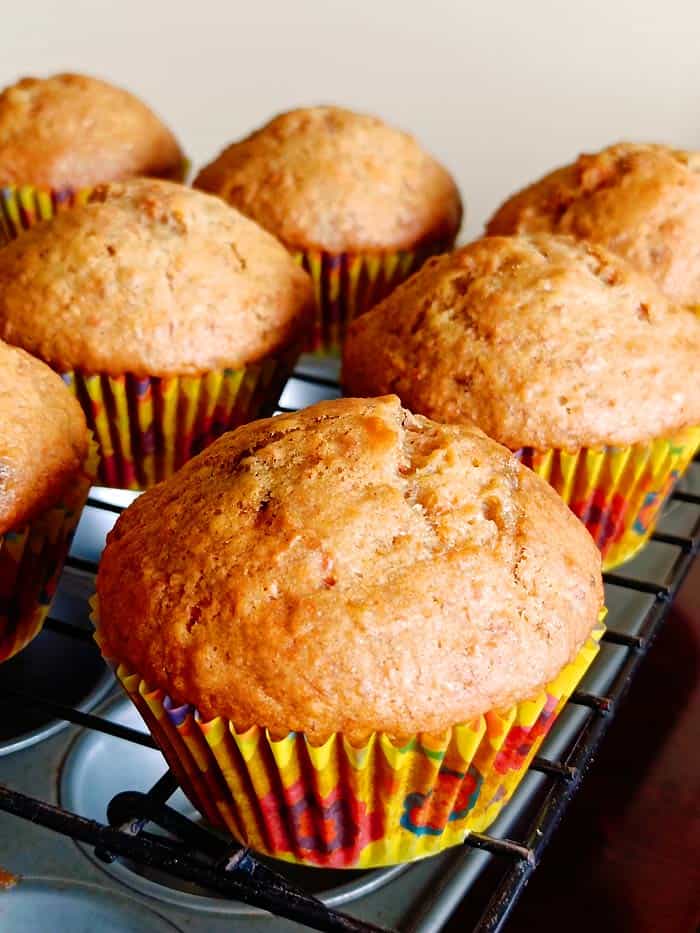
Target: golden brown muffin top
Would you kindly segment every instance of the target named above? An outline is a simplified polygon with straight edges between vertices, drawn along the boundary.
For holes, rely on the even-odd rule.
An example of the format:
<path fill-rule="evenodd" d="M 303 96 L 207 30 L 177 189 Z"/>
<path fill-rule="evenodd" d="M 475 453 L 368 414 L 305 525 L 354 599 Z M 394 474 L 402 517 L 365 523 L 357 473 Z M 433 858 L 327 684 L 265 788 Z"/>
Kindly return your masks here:
<path fill-rule="evenodd" d="M 379 305 L 352 323 L 344 349 L 343 380 L 349 395 L 373 395 L 395 392 L 406 406 L 438 421 L 476 424 L 490 436 L 514 450 L 523 446 L 567 448 L 641 442 L 700 422 L 700 382 L 694 374 L 700 349 L 700 317 L 671 304 L 652 282 L 619 257 L 598 246 L 543 234 L 530 237 L 493 237 L 475 241 L 452 254 L 433 259 Z"/>
<path fill-rule="evenodd" d="M 295 729 L 318 741 L 337 731 L 357 740 L 378 729 L 396 735 L 440 731 L 488 710 L 530 697 L 574 657 L 596 622 L 602 601 L 600 557 L 589 535 L 548 484 L 475 428 L 440 425 L 409 413 L 392 397 L 324 402 L 297 413 L 259 421 L 225 435 L 172 478 L 143 495 L 121 516 L 104 550 L 97 583 L 102 651 L 167 692 L 175 701 L 193 703 L 205 717 L 225 716 L 240 729 L 259 724 L 279 735 Z"/>
<path fill-rule="evenodd" d="M 97 79 L 75 74 L 60 74 L 45 79 L 25 78 L 0 93 L 0 185 L 29 184 L 60 189 L 65 187 L 82 188 L 104 181 L 120 180 L 132 176 L 178 177 L 184 157 L 173 134 L 145 104 L 128 92 Z"/>
<path fill-rule="evenodd" d="M 67 484 L 73 479 L 87 455 L 88 433 L 82 410 L 59 376 L 43 363 L 21 350 L 0 342 L 0 535 L 11 529 L 19 529 L 29 520 L 58 501 Z"/>
<path fill-rule="evenodd" d="M 271 235 L 218 199 L 171 182 L 137 179 L 96 188 L 86 205 L 75 207 L 35 226 L 0 250 L 0 338 L 21 346 L 63 371 L 78 368 L 89 372 L 132 373 L 143 376 L 189 375 L 252 362 L 293 342 L 308 325 L 314 304 L 310 279 Z"/>
<path fill-rule="evenodd" d="M 197 175 L 194 186 L 217 194 L 280 238 L 290 248 L 316 248 L 335 253 L 357 250 L 413 249 L 426 241 L 454 238 L 461 223 L 462 208 L 458 190 L 448 172 L 419 146 L 415 139 L 374 117 L 327 106 L 294 110 L 278 116 L 250 136 L 231 145 Z"/>
<path fill-rule="evenodd" d="M 671 299 L 683 304 L 700 305 L 700 153 L 676 150 L 664 146 L 620 143 L 595 154 L 583 154 L 573 164 L 557 170 L 513 196 L 498 210 L 486 227 L 489 235 L 546 232 L 565 234 L 599 243 L 631 261 L 637 268 L 651 276 Z"/>

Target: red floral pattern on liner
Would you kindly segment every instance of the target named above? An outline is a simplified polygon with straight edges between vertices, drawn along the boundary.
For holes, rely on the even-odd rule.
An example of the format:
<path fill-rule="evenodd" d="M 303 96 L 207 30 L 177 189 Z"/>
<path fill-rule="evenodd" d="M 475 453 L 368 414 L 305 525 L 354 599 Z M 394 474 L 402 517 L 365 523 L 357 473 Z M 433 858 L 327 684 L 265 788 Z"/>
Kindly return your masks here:
<path fill-rule="evenodd" d="M 493 767 L 496 772 L 502 775 L 510 771 L 519 771 L 525 766 L 528 756 L 532 750 L 533 746 L 546 736 L 556 717 L 558 698 L 548 694 L 544 707 L 532 727 L 526 727 L 515 725 L 511 727 L 501 748 L 494 759 Z"/>
<path fill-rule="evenodd" d="M 671 436 L 625 447 L 582 448 L 572 451 L 553 449 L 539 451 L 528 447 L 514 451 L 514 456 L 548 482 L 586 526 L 602 554 L 604 570 L 610 570 L 634 556 L 644 544 L 654 529 L 662 508 L 676 481 L 684 472 L 700 443 L 700 426 L 690 426 Z"/>
<path fill-rule="evenodd" d="M 270 843 L 270 851 L 280 854 L 288 853 L 321 866 L 341 868 L 353 863 L 366 846 L 384 836 L 384 816 L 381 811 L 369 812 L 365 803 L 358 800 L 347 787 L 335 787 L 327 797 L 322 799 L 309 791 L 302 779 L 283 790 L 284 798 L 273 791 L 258 800 Z"/>
<path fill-rule="evenodd" d="M 412 792 L 404 799 L 404 812 L 401 819 L 401 826 L 416 835 L 439 835 L 443 833 L 448 823 L 464 819 L 477 802 L 483 781 L 483 777 L 473 764 L 466 773 L 455 771 L 444 766 L 440 769 L 435 787 L 427 793 Z"/>
<path fill-rule="evenodd" d="M 628 502 L 622 495 L 615 493 L 611 496 L 605 489 L 595 489 L 593 493 L 588 499 L 571 502 L 569 507 L 585 525 L 604 556 L 611 546 L 622 538 L 626 530 L 626 515 L 628 508 Z"/>

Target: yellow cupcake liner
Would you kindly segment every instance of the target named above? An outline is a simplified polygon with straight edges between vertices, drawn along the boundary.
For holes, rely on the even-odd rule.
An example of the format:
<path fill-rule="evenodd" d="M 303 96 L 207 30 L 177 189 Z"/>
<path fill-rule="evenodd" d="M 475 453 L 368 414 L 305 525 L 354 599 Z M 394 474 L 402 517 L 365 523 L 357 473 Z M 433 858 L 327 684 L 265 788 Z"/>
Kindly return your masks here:
<path fill-rule="evenodd" d="M 5 661 L 17 654 L 40 633 L 49 610 L 71 541 L 95 475 L 97 463 L 97 452 L 95 444 L 91 442 L 89 453 L 82 470 L 64 492 L 59 502 L 23 526 L 0 535 L 0 662 Z"/>
<path fill-rule="evenodd" d="M 646 542 L 654 530 L 662 507 L 678 478 L 684 473 L 700 444 L 700 427 L 692 426 L 679 431 L 672 436 L 634 445 L 618 447 L 584 448 L 571 452 L 554 449 L 543 451 L 525 448 L 515 452 L 521 461 L 550 483 L 572 510 L 583 522 L 602 553 L 604 570 L 609 570 L 632 558 Z"/>
<path fill-rule="evenodd" d="M 412 251 L 379 251 L 371 253 L 350 253 L 334 254 L 318 250 L 292 251 L 294 258 L 312 277 L 316 300 L 316 318 L 305 350 L 322 354 L 337 353 L 342 346 L 348 327 L 352 320 L 378 303 L 403 281 L 419 269 L 430 256 L 450 250 L 454 243 L 454 239 L 436 241 Z"/>
<path fill-rule="evenodd" d="M 63 373 L 63 379 L 79 400 L 100 448 L 99 482 L 107 486 L 129 489 L 145 489 L 168 477 L 222 434 L 271 411 L 278 399 L 299 355 L 299 348 L 295 347 L 283 352 L 278 358 L 268 358 L 238 369 L 225 369 L 191 377 L 138 377 L 131 375 L 88 374 L 78 371 Z"/>
<path fill-rule="evenodd" d="M 0 246 L 16 238 L 24 231 L 29 229 L 37 222 L 50 219 L 56 214 L 80 204 L 86 203 L 91 189 L 76 190 L 68 188 L 58 190 L 40 189 L 27 185 L 14 187 L 12 186 L 0 188 Z"/>
<path fill-rule="evenodd" d="M 213 826 L 228 830 L 240 842 L 265 855 L 292 862 L 335 868 L 366 868 L 396 864 L 425 857 L 462 842 L 469 832 L 486 830 L 511 797 L 559 713 L 598 652 L 598 642 L 604 630 L 604 611 L 598 624 L 574 660 L 538 694 L 505 710 L 494 710 L 437 735 L 419 734 L 399 742 L 382 732 L 372 734 L 362 746 L 353 745 L 341 734 L 333 734 L 321 745 L 313 745 L 303 734 L 291 732 L 281 739 L 256 726 L 240 732 L 226 718 L 203 719 L 191 705 L 173 703 L 162 690 L 151 688 L 141 677 L 118 665 L 116 675 L 142 716 L 180 784 L 193 804 Z"/>
<path fill-rule="evenodd" d="M 19 185 L 0 187 L 0 246 L 16 237 L 39 221 L 52 218 L 55 214 L 79 204 L 86 204 L 93 187 L 78 189 L 68 186 L 57 189 L 36 187 L 32 185 Z M 185 159 L 171 180 L 177 182 L 184 182 L 190 167 L 190 161 Z"/>

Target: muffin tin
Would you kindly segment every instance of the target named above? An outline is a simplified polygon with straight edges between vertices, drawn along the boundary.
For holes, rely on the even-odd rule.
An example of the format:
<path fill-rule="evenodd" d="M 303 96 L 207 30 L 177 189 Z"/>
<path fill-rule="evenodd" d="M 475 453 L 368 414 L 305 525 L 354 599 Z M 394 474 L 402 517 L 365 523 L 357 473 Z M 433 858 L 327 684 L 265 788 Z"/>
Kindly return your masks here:
<path fill-rule="evenodd" d="M 0 927 L 11 930 L 35 891 L 56 932 L 75 928 L 73 917 L 101 919 L 115 909 L 115 930 L 129 930 L 137 903 L 144 929 L 171 929 L 213 933 L 234 928 L 242 933 L 297 930 L 304 926 L 265 913 L 162 870 L 153 840 L 170 853 L 177 852 L 173 838 L 132 818 L 118 836 L 132 850 L 130 858 L 104 862 L 95 853 L 95 842 L 105 842 L 105 830 L 36 803 L 43 800 L 105 825 L 107 804 L 116 791 L 146 791 L 156 779 L 156 793 L 131 799 L 139 806 L 163 798 L 187 820 L 182 824 L 188 842 L 179 867 L 202 855 L 203 846 L 236 858 L 241 854 L 198 824 L 190 805 L 162 775 L 166 769 L 125 702 L 116 694 L 99 704 L 113 680 L 88 660 L 100 658 L 85 623 L 95 564 L 107 531 L 132 494 L 93 489 L 47 628 L 31 648 L 44 663 L 60 644 L 77 655 L 69 679 L 33 683 L 23 677 L 21 684 L 0 669 L 0 702 L 6 709 L 39 711 L 48 721 L 46 739 L 35 726 L 22 732 L 20 719 L 0 761 L 0 809 L 31 814 L 34 821 L 13 819 L 11 813 L 0 813 L 0 866 L 24 877 L 8 896 L 0 895 Z M 445 929 L 500 930 L 577 787 L 639 663 L 653 639 L 700 544 L 700 463 L 696 463 L 670 502 L 655 537 L 637 558 L 607 577 L 608 632 L 599 656 L 557 723 L 520 788 L 488 835 L 472 835 L 465 845 L 418 863 L 384 871 L 342 872 L 274 865 L 292 887 L 316 895 L 332 910 L 351 914 L 357 921 L 346 921 L 311 901 L 299 902 L 299 914 L 321 930 L 399 929 L 405 933 L 433 933 Z M 305 357 L 281 398 L 279 410 L 291 410 L 338 394 L 336 363 Z M 215 888 L 241 879 L 249 892 L 274 890 L 265 882 L 257 889 L 243 858 L 237 873 L 210 864 L 199 878 Z M 37 824 L 49 820 L 61 823 L 61 832 L 91 840 L 77 845 Z M 76 885 L 85 885 L 83 915 L 71 914 Z M 92 670 L 82 697 L 66 691 Z M 281 909 L 294 909 L 294 898 L 288 891 L 280 900 Z M 460 903 L 460 918 L 451 924 L 449 918 Z M 83 728 L 66 728 L 68 719 Z M 26 700 L 17 705 L 18 690 Z"/>

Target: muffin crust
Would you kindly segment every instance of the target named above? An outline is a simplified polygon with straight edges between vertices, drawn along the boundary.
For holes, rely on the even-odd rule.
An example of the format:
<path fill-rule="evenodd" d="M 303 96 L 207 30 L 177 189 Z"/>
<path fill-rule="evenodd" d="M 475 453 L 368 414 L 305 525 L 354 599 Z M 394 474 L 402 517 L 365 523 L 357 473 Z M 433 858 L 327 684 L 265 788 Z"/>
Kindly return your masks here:
<path fill-rule="evenodd" d="M 487 232 L 493 235 L 549 232 L 569 235 L 596 242 L 626 258 L 642 271 L 650 275 L 670 298 L 679 303 L 700 306 L 700 153 L 672 149 L 664 146 L 620 143 L 598 153 L 582 155 L 572 164 L 557 170 L 511 197 L 496 213 L 487 226 Z"/>
<path fill-rule="evenodd" d="M 334 253 L 358 250 L 412 249 L 432 240 L 451 240 L 459 229 L 462 212 L 460 196 L 453 181 L 445 169 L 419 147 L 414 138 L 383 123 L 380 119 L 335 107 L 326 106 L 294 110 L 280 115 L 246 138 L 229 146 L 197 175 L 194 186 L 215 193 L 269 230 L 291 248 L 315 248 Z"/>
<path fill-rule="evenodd" d="M 672 305 L 656 286 L 622 259 L 599 246 L 544 234 L 530 237 L 491 237 L 476 241 L 449 255 L 434 259 L 371 311 L 352 323 L 344 350 L 343 382 L 349 394 L 370 396 L 394 391 L 410 409 L 442 422 L 475 424 L 512 450 L 523 447 L 576 449 L 580 447 L 638 443 L 700 422 L 700 382 L 693 377 L 700 348 L 700 319 L 690 311 Z"/>
<path fill-rule="evenodd" d="M 573 658 L 595 624 L 602 602 L 600 557 L 589 535 L 549 486 L 476 428 L 438 425 L 404 410 L 394 396 L 367 400 L 344 399 L 321 403 L 298 413 L 258 421 L 225 435 L 173 477 L 145 494 L 123 513 L 108 540 L 97 578 L 102 652 L 167 692 L 177 702 L 192 702 L 205 717 L 225 716 L 240 729 L 256 724 L 280 734 L 296 729 L 316 742 L 337 731 L 357 741 L 376 729 L 395 735 L 440 731 L 486 711 L 531 696 Z"/>
<path fill-rule="evenodd" d="M 0 342 L 0 496 L 0 535 L 10 530 L 19 529 L 28 521 L 57 502 L 66 486 L 76 475 L 87 455 L 88 433 L 82 410 L 60 378 L 44 364 L 23 351 Z"/>
<path fill-rule="evenodd" d="M 97 79 L 75 74 L 60 74 L 45 79 L 25 78 L 0 93 L 0 185 L 28 184 L 59 189 L 66 187 L 80 188 L 139 175 L 178 178 L 184 157 L 173 134 L 144 103 L 128 92 Z"/>
<path fill-rule="evenodd" d="M 35 226 L 0 251 L 0 337 L 35 354 L 62 372 L 74 369 L 115 374 L 128 372 L 144 376 L 192 375 L 253 362 L 294 342 L 307 327 L 314 307 L 310 279 L 272 236 L 218 199 L 167 181 L 137 179 L 96 188 L 86 205 L 75 207 Z"/>

